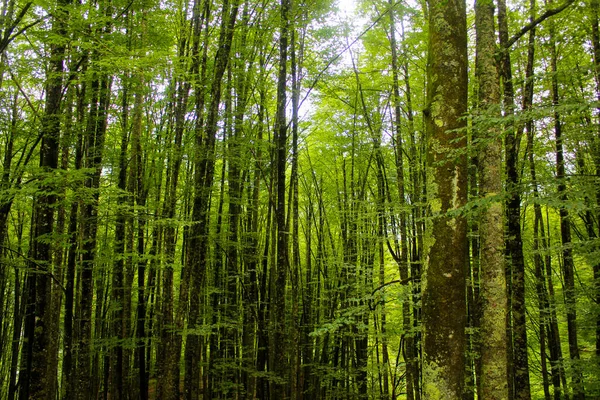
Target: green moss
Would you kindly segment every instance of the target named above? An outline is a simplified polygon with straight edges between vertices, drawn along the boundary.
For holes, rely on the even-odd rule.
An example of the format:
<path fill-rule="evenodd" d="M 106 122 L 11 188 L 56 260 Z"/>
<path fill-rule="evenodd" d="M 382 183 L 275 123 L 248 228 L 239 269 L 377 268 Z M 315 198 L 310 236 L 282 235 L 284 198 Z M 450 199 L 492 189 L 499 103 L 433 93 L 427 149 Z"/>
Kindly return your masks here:
<path fill-rule="evenodd" d="M 426 399 L 436 400 L 447 399 L 456 399 L 460 398 L 460 394 L 455 393 L 449 385 L 448 386 L 447 378 L 450 374 L 445 369 L 434 362 L 423 362 L 423 398 Z"/>

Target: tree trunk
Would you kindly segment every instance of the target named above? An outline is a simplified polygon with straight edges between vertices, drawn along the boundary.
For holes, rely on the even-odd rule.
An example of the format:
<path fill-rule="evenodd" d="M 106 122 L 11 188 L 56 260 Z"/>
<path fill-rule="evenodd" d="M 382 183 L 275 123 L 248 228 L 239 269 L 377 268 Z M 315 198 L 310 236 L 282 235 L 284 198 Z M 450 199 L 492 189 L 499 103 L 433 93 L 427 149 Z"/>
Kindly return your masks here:
<path fill-rule="evenodd" d="M 96 256 L 96 238 L 98 226 L 97 207 L 98 209 L 100 178 L 101 174 L 104 142 L 107 125 L 107 114 L 110 95 L 111 79 L 100 72 L 95 72 L 90 86 L 92 99 L 85 136 L 85 167 L 91 170 L 86 179 L 85 186 L 92 191 L 91 199 L 84 202 L 82 209 L 82 240 L 80 301 L 77 305 L 80 311 L 79 328 L 79 342 L 77 368 L 76 399 L 86 400 L 92 396 L 94 378 L 92 374 L 93 353 L 92 342 L 92 325 L 94 286 L 94 267 Z"/>
<path fill-rule="evenodd" d="M 476 73 L 479 85 L 479 126 L 475 125 L 476 132 L 481 148 L 479 153 L 480 181 L 480 198 L 489 200 L 482 207 L 479 226 L 481 263 L 480 293 L 481 297 L 481 361 L 482 365 L 481 386 L 481 396 L 486 399 L 508 399 L 506 322 L 507 318 L 507 299 L 503 245 L 503 209 L 497 198 L 502 192 L 502 153 L 501 132 L 487 123 L 484 119 L 497 117 L 499 113 L 500 97 L 500 90 L 495 58 L 496 51 L 494 21 L 494 0 L 477 0 L 475 4 L 476 44 Z"/>
<path fill-rule="evenodd" d="M 399 269 L 400 279 L 404 281 L 408 279 L 409 275 L 409 252 L 408 247 L 409 241 L 407 233 L 407 203 L 405 197 L 404 160 L 404 149 L 403 140 L 401 132 L 401 123 L 402 119 L 401 110 L 401 104 L 399 82 L 399 67 L 397 50 L 396 31 L 396 22 L 394 5 L 392 0 L 388 2 L 390 8 L 389 12 L 390 18 L 390 43 L 392 60 L 392 83 L 394 114 L 394 125 L 395 130 L 394 134 L 395 154 L 398 195 L 400 207 L 400 242 L 401 244 L 399 253 L 396 257 Z M 407 400 L 414 400 L 414 395 L 415 371 L 416 361 L 414 353 L 414 340 L 411 327 L 411 323 L 410 302 L 405 300 L 402 304 L 402 311 L 403 327 L 406 340 L 406 382 Z"/>
<path fill-rule="evenodd" d="M 592 43 L 594 60 L 596 91 L 596 98 L 600 101 L 600 41 L 599 18 L 599 11 L 600 5 L 598 0 L 591 0 Z M 594 140 L 592 141 L 594 154 L 593 155 L 596 177 L 600 179 L 600 124 Z M 596 304 L 600 304 L 600 262 L 595 262 L 593 269 L 595 284 L 595 291 L 594 296 Z M 596 318 L 595 341 L 595 353 L 597 360 L 598 367 L 600 367 L 600 315 Z M 600 210 L 600 188 L 597 185 L 596 196 L 596 203 L 599 210 Z M 596 214 L 598 236 L 600 237 L 600 211 Z"/>
<path fill-rule="evenodd" d="M 583 377 L 580 363 L 580 353 L 578 341 L 576 300 L 574 263 L 572 251 L 571 226 L 570 215 L 567 206 L 568 199 L 567 190 L 567 180 L 565 168 L 561 115 L 556 108 L 559 104 L 559 99 L 557 73 L 557 53 L 553 26 L 551 26 L 550 34 L 551 54 L 552 89 L 552 100 L 554 108 L 554 128 L 556 152 L 556 176 L 558 183 L 558 195 L 561 202 L 559 208 L 562 251 L 561 249 L 563 263 L 562 270 L 565 286 L 564 290 L 567 321 L 569 352 L 572 363 L 571 368 L 571 382 L 574 400 L 585 400 L 585 393 L 583 383 Z"/>
<path fill-rule="evenodd" d="M 66 399 L 74 397 L 76 384 L 74 343 L 76 339 L 74 317 L 74 308 L 76 293 L 76 283 L 75 278 L 77 259 L 79 248 L 79 237 L 78 228 L 79 224 L 80 204 L 79 199 L 75 199 L 71 204 L 68 227 L 68 249 L 66 271 L 64 325 L 63 354 L 64 354 L 63 363 L 62 377 L 63 387 L 62 393 Z M 80 170 L 83 165 L 83 134 L 82 130 L 74 137 L 76 145 L 74 166 L 75 170 Z M 80 90 L 77 97 L 78 101 L 77 106 L 77 124 L 82 124 L 84 109 L 85 90 Z"/>
<path fill-rule="evenodd" d="M 31 358 L 31 363 L 27 362 L 27 369 L 21 372 L 21 388 L 19 395 L 21 399 L 38 399 L 54 398 L 56 387 L 51 377 L 56 375 L 52 372 L 56 367 L 57 355 L 49 352 L 50 348 L 59 349 L 50 342 L 57 340 L 55 333 L 49 328 L 55 324 L 50 319 L 55 313 L 51 313 L 51 276 L 53 272 L 52 242 L 48 236 L 54 232 L 54 211 L 57 201 L 56 184 L 51 182 L 52 175 L 58 167 L 64 63 L 66 48 L 63 42 L 51 44 L 49 71 L 47 78 L 45 109 L 41 129 L 40 167 L 44 174 L 40 187 L 41 191 L 34 204 L 33 217 L 32 270 L 36 272 L 29 275 L 28 280 L 30 285 L 28 303 L 35 306 L 26 316 L 25 325 L 35 329 L 28 329 L 25 339 L 26 344 L 24 353 Z M 62 0 L 58 3 L 52 29 L 54 34 L 62 38 L 67 36 L 66 25 L 68 0 Z"/>
<path fill-rule="evenodd" d="M 164 227 L 163 239 L 165 264 L 163 275 L 163 287 L 161 303 L 161 327 L 159 348 L 157 356 L 158 377 L 157 382 L 157 392 L 158 398 L 169 400 L 179 399 L 179 367 L 180 351 L 177 351 L 177 342 L 180 335 L 176 332 L 174 276 L 176 246 L 177 242 L 176 227 L 170 224 Z M 166 174 L 165 195 L 161 213 L 163 218 L 170 220 L 176 217 L 177 191 L 183 155 L 182 144 L 185 127 L 185 115 L 189 98 L 190 84 L 181 76 L 179 79 L 174 78 L 172 84 L 175 92 L 173 102 L 174 135 L 172 147 L 169 149 Z M 182 61 L 187 54 L 186 40 L 182 39 L 179 44 L 180 69 L 184 69 L 185 65 Z"/>
<path fill-rule="evenodd" d="M 145 275 L 147 261 L 145 255 L 146 250 L 145 241 L 146 220 L 145 211 L 148 191 L 145 180 L 145 167 L 143 161 L 142 147 L 143 111 L 143 104 L 144 96 L 141 90 L 144 84 L 143 77 L 138 77 L 133 114 L 132 129 L 132 153 L 131 176 L 134 186 L 135 202 L 139 209 L 137 219 L 137 243 L 136 247 L 137 261 L 137 282 L 136 339 L 136 363 L 138 367 L 138 378 L 139 400 L 148 400 L 148 379 L 146 363 L 146 335 L 145 331 L 146 321 L 146 279 Z"/>
<path fill-rule="evenodd" d="M 509 380 L 509 399 L 527 400 L 531 398 L 530 392 L 525 300 L 525 268 L 522 245 L 520 218 L 521 210 L 520 178 L 517 164 L 521 136 L 509 120 L 506 129 L 505 149 L 506 157 L 506 188 L 508 195 L 506 206 L 507 229 L 505 241 L 507 260 L 507 282 L 509 290 L 509 326 L 508 330 L 509 352 L 508 356 Z M 512 117 L 514 110 L 514 93 L 510 52 L 505 46 L 508 41 L 508 26 L 506 6 L 505 0 L 498 0 L 498 15 L 500 50 L 499 72 L 502 80 L 504 92 L 504 116 Z"/>
<path fill-rule="evenodd" d="M 124 304 L 124 291 L 125 247 L 126 213 L 130 211 L 125 209 L 125 204 L 129 204 L 126 198 L 130 194 L 126 194 L 127 186 L 128 145 L 129 141 L 129 90 L 130 80 L 126 75 L 123 79 L 124 85 L 122 95 L 122 108 L 121 112 L 122 124 L 121 145 L 119 159 L 119 170 L 117 186 L 120 191 L 119 206 L 116 212 L 115 231 L 115 243 L 114 252 L 116 259 L 112 276 L 112 294 L 115 304 L 112 319 L 112 332 L 116 340 L 116 344 L 111 350 L 111 365 L 110 369 L 111 379 L 110 391 L 111 399 L 120 400 L 124 398 L 123 377 L 125 372 L 123 366 L 123 343 L 126 336 L 123 308 Z"/>
<path fill-rule="evenodd" d="M 460 150 L 466 147 L 466 137 L 464 115 L 467 110 L 467 97 L 468 89 L 467 70 L 468 64 L 467 55 L 466 2 L 459 0 L 444 1 L 429 0 L 429 30 L 430 36 L 426 120 L 426 127 L 429 140 L 429 158 L 433 173 L 431 198 L 435 215 L 432 228 L 431 245 L 423 292 L 423 395 L 426 399 L 461 398 L 464 385 L 466 306 L 466 271 L 468 263 L 467 226 L 465 217 L 456 213 L 467 201 L 467 168 L 466 155 Z"/>
<path fill-rule="evenodd" d="M 276 266 L 272 269 L 276 276 L 271 276 L 272 283 L 270 297 L 271 301 L 269 353 L 270 369 L 279 380 L 271 382 L 270 391 L 271 399 L 284 399 L 288 398 L 286 379 L 288 372 L 285 320 L 286 296 L 286 277 L 289 266 L 288 253 L 288 239 L 285 210 L 287 152 L 286 91 L 289 24 L 290 0 L 281 0 L 280 10 L 281 14 L 279 45 L 279 65 L 277 89 L 277 105 L 274 142 L 275 146 L 276 178 L 276 198 L 275 217 L 277 233 L 276 252 Z"/>

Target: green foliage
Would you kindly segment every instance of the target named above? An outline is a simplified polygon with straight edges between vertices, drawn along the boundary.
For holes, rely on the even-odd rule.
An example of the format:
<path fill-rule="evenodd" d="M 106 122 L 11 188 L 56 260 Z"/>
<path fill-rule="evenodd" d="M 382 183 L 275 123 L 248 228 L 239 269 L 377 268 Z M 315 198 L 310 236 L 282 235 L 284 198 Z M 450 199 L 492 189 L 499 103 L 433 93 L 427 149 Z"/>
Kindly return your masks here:
<path fill-rule="evenodd" d="M 197 160 L 207 153 L 206 130 L 218 52 L 222 7 L 231 2 L 128 1 L 63 3 L 64 32 L 58 31 L 59 2 L 36 0 L 15 27 L 24 30 L 9 43 L 0 61 L 0 371 L 0 398 L 8 398 L 11 371 L 23 373 L 25 307 L 34 272 L 30 255 L 39 244 L 50 246 L 48 307 L 53 323 L 45 332 L 60 332 L 52 351 L 60 394 L 73 389 L 64 369 L 65 355 L 77 356 L 84 341 L 79 324 L 67 339 L 67 299 L 72 302 L 73 322 L 81 321 L 83 296 L 90 296 L 92 394 L 114 397 L 117 361 L 121 352 L 123 385 L 132 397 L 140 394 L 139 349 L 145 354 L 147 376 L 164 386 L 169 353 L 174 355 L 183 383 L 187 365 L 183 355 L 194 337 L 199 339 L 203 383 L 214 398 L 244 397 L 246 389 L 265 399 L 267 382 L 274 382 L 309 398 L 399 398 L 426 374 L 444 374 L 441 365 L 420 370 L 422 276 L 438 202 L 432 195 L 425 129 L 428 36 L 425 3 L 393 3 L 399 70 L 392 71 L 389 1 L 360 1 L 355 16 L 345 16 L 333 1 L 293 2 L 291 15 L 297 76 L 292 79 L 291 45 L 287 62 L 288 127 L 285 219 L 290 256 L 288 265 L 277 264 L 276 191 L 275 168 L 278 52 L 281 18 L 278 3 L 241 1 L 218 107 L 214 171 L 203 171 Z M 467 155 L 470 160 L 496 138 L 485 133 L 518 134 L 521 214 L 526 271 L 526 302 L 532 398 L 544 398 L 542 359 L 550 357 L 544 315 L 555 313 L 566 377 L 579 366 L 588 398 L 599 395 L 600 370 L 596 354 L 596 324 L 600 317 L 597 268 L 600 264 L 599 217 L 598 61 L 593 56 L 591 6 L 576 4 L 536 26 L 534 76 L 526 79 L 527 33 L 510 48 L 516 97 L 514 113 L 504 104 L 484 111 L 477 107 L 475 79 L 471 79 L 472 109 L 466 117 L 468 128 L 455 134 L 469 143 L 447 158 Z M 475 307 L 480 282 L 477 214 L 492 203 L 507 202 L 511 188 L 481 199 L 477 195 L 479 177 L 474 172 L 470 180 L 471 202 L 445 216 L 465 216 L 471 223 L 469 305 Z M 39 166 L 49 81 L 58 74 L 61 84 L 59 167 L 50 171 Z M 563 264 L 564 247 L 573 250 L 580 360 L 569 360 Z M 111 82 L 108 98 L 100 169 L 95 169 L 87 152 L 93 146 L 95 137 L 93 84 L 104 76 Z M 270 349 L 275 278 L 278 268 L 285 268 L 285 349 Z M 566 165 L 566 198 L 557 193 L 555 116 L 561 117 Z M 203 200 L 210 215 L 201 248 L 191 247 L 195 200 Z M 52 233 L 37 235 L 36 204 L 54 195 Z M 528 24 L 529 3 L 517 2 L 508 10 L 509 34 Z M 28 2 L 7 0 L 3 5 L 0 32 Z M 573 240 L 566 245 L 561 242 L 560 209 L 569 212 Z M 546 306 L 538 296 L 536 264 L 541 258 L 544 268 L 543 284 L 552 301 Z M 280 376 L 270 369 L 268 359 L 283 352 L 290 376 Z M 61 45 L 65 48 L 63 72 L 50 71 L 50 54 Z M 92 252 L 91 292 L 81 292 L 87 253 Z M 205 260 L 196 286 L 188 266 L 201 250 Z M 299 85 L 299 120 L 292 121 L 292 81 Z M 521 110 L 527 79 L 533 80 L 533 107 Z M 190 322 L 190 295 L 199 296 L 198 319 Z M 394 72 L 398 77 L 400 120 L 395 117 Z M 535 206 L 541 210 L 543 230 L 535 239 Z M 551 72 L 552 40 L 557 45 L 557 72 Z M 478 363 L 477 345 L 469 347 L 469 364 Z M 479 329 L 472 320 L 466 331 L 475 338 Z M 292 149 L 293 128 L 298 130 L 298 149 Z M 202 188 L 203 174 L 210 174 L 213 184 Z M 560 93 L 557 105 L 552 96 L 554 80 Z M 471 62 L 475 60 L 473 36 L 469 44 Z M 526 127 L 531 121 L 532 143 L 528 144 Z M 98 188 L 89 183 L 99 173 Z M 79 373 L 80 359 L 70 374 Z M 534 161 L 535 181 L 528 157 Z M 32 335 L 44 336 L 40 326 Z M 167 213 L 172 195 L 174 209 Z M 93 224 L 97 233 L 87 236 Z"/>

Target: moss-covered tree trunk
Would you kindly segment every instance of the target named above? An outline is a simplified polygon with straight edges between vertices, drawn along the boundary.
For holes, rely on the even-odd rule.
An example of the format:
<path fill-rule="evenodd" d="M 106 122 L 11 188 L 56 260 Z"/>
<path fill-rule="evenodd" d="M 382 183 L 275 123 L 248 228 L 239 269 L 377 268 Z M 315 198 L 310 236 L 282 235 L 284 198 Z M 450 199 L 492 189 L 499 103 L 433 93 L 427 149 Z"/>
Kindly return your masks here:
<path fill-rule="evenodd" d="M 481 256 L 481 359 L 482 366 L 481 385 L 481 396 L 486 399 L 508 399 L 506 322 L 507 314 L 507 297 L 503 245 L 503 209 L 498 196 L 502 191 L 502 143 L 499 129 L 486 122 L 488 116 L 493 117 L 499 115 L 500 93 L 499 81 L 495 58 L 496 51 L 494 21 L 494 0 L 477 0 L 475 4 L 476 22 L 476 73 L 479 86 L 479 105 L 480 109 L 479 122 L 475 133 L 480 142 L 479 160 L 480 174 L 480 197 L 486 200 L 481 210 L 479 227 Z"/>
<path fill-rule="evenodd" d="M 468 257 L 466 218 L 458 211 L 467 201 L 467 166 L 465 150 L 466 136 L 464 115 L 467 109 L 467 66 L 466 6 L 464 0 L 429 0 L 429 54 L 426 123 L 429 161 L 432 171 L 430 189 L 434 219 L 431 231 L 429 257 L 423 288 L 423 393 L 424 399 L 461 399 L 464 385 L 466 306 L 466 272 Z"/>

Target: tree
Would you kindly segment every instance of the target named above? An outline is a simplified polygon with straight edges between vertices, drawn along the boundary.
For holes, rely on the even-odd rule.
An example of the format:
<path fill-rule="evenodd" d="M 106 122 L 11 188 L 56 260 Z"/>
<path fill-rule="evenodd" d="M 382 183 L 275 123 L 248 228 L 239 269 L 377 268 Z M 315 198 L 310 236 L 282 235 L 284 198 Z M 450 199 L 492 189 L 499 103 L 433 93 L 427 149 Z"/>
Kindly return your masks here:
<path fill-rule="evenodd" d="M 598 397 L 598 236 L 598 3 L 514 1 L 479 0 L 472 11 L 460 0 L 409 3 L 384 0 L 363 0 L 350 4 L 321 1 L 202 0 L 175 2 L 115 0 L 77 3 L 4 0 L 0 8 L 0 398 L 253 399 L 529 398 Z M 475 21 L 473 36 L 465 24 Z"/>
<path fill-rule="evenodd" d="M 481 220 L 479 224 L 481 267 L 480 283 L 481 309 L 481 396 L 490 399 L 503 399 L 508 398 L 507 364 L 508 360 L 506 329 L 507 307 L 507 292 L 503 248 L 503 210 L 498 198 L 502 191 L 502 156 L 500 131 L 494 127 L 475 124 L 475 133 L 476 147 L 481 148 L 478 158 L 480 173 L 479 193 L 482 200 Z M 477 57 L 476 62 L 478 85 L 478 105 L 482 114 L 487 118 L 498 117 L 500 108 L 500 89 L 495 57 L 496 51 L 494 21 L 494 1 L 477 0 L 475 5 L 476 21 L 476 41 Z"/>
<path fill-rule="evenodd" d="M 467 66 L 466 6 L 462 0 L 443 2 L 431 0 L 429 4 L 429 42 L 426 123 L 428 138 L 428 155 L 432 173 L 430 185 L 436 188 L 429 193 L 433 202 L 435 215 L 432 225 L 428 264 L 426 268 L 423 292 L 423 395 L 425 399 L 446 398 L 461 398 L 464 385 L 466 306 L 467 226 L 465 216 L 460 213 L 467 201 L 467 177 L 465 119 L 468 87 Z"/>
<path fill-rule="evenodd" d="M 19 393 L 20 399 L 54 397 L 56 388 L 51 377 L 57 355 L 48 350 L 58 348 L 50 343 L 57 340 L 51 313 L 52 286 L 50 277 L 53 273 L 53 254 L 50 237 L 54 230 L 55 216 L 54 208 L 57 202 L 56 187 L 52 182 L 51 176 L 58 169 L 62 101 L 64 62 L 66 49 L 64 43 L 52 43 L 47 79 L 45 107 L 41 130 L 40 168 L 45 172 L 40 183 L 41 193 L 36 200 L 33 212 L 32 233 L 34 240 L 31 251 L 32 260 L 27 280 L 27 313 L 25 317 L 25 330 L 26 346 L 25 355 L 22 359 L 23 368 L 21 371 L 22 389 Z M 69 3 L 61 0 L 57 5 L 57 15 L 53 22 L 53 31 L 62 41 L 67 34 L 65 24 L 66 8 Z"/>
<path fill-rule="evenodd" d="M 222 4 L 221 20 L 218 47 L 215 57 L 214 73 L 209 96 L 209 106 L 207 112 L 206 121 L 204 126 L 202 103 L 203 92 L 198 90 L 196 99 L 195 144 L 195 175 L 194 198 L 192 212 L 192 224 L 188 238 L 190 248 L 198 250 L 191 253 L 187 260 L 191 278 L 189 322 L 192 328 L 198 327 L 201 323 L 200 307 L 201 309 L 200 295 L 207 268 L 208 238 L 208 231 L 210 219 L 210 196 L 213 184 L 215 163 L 215 145 L 218 120 L 218 112 L 222 93 L 221 84 L 230 58 L 229 55 L 238 11 L 239 1 L 235 0 L 231 4 L 226 0 Z M 201 348 L 200 335 L 195 332 L 188 335 L 185 350 L 185 398 L 191 400 L 199 397 Z M 201 89 L 200 83 L 195 88 Z"/>

